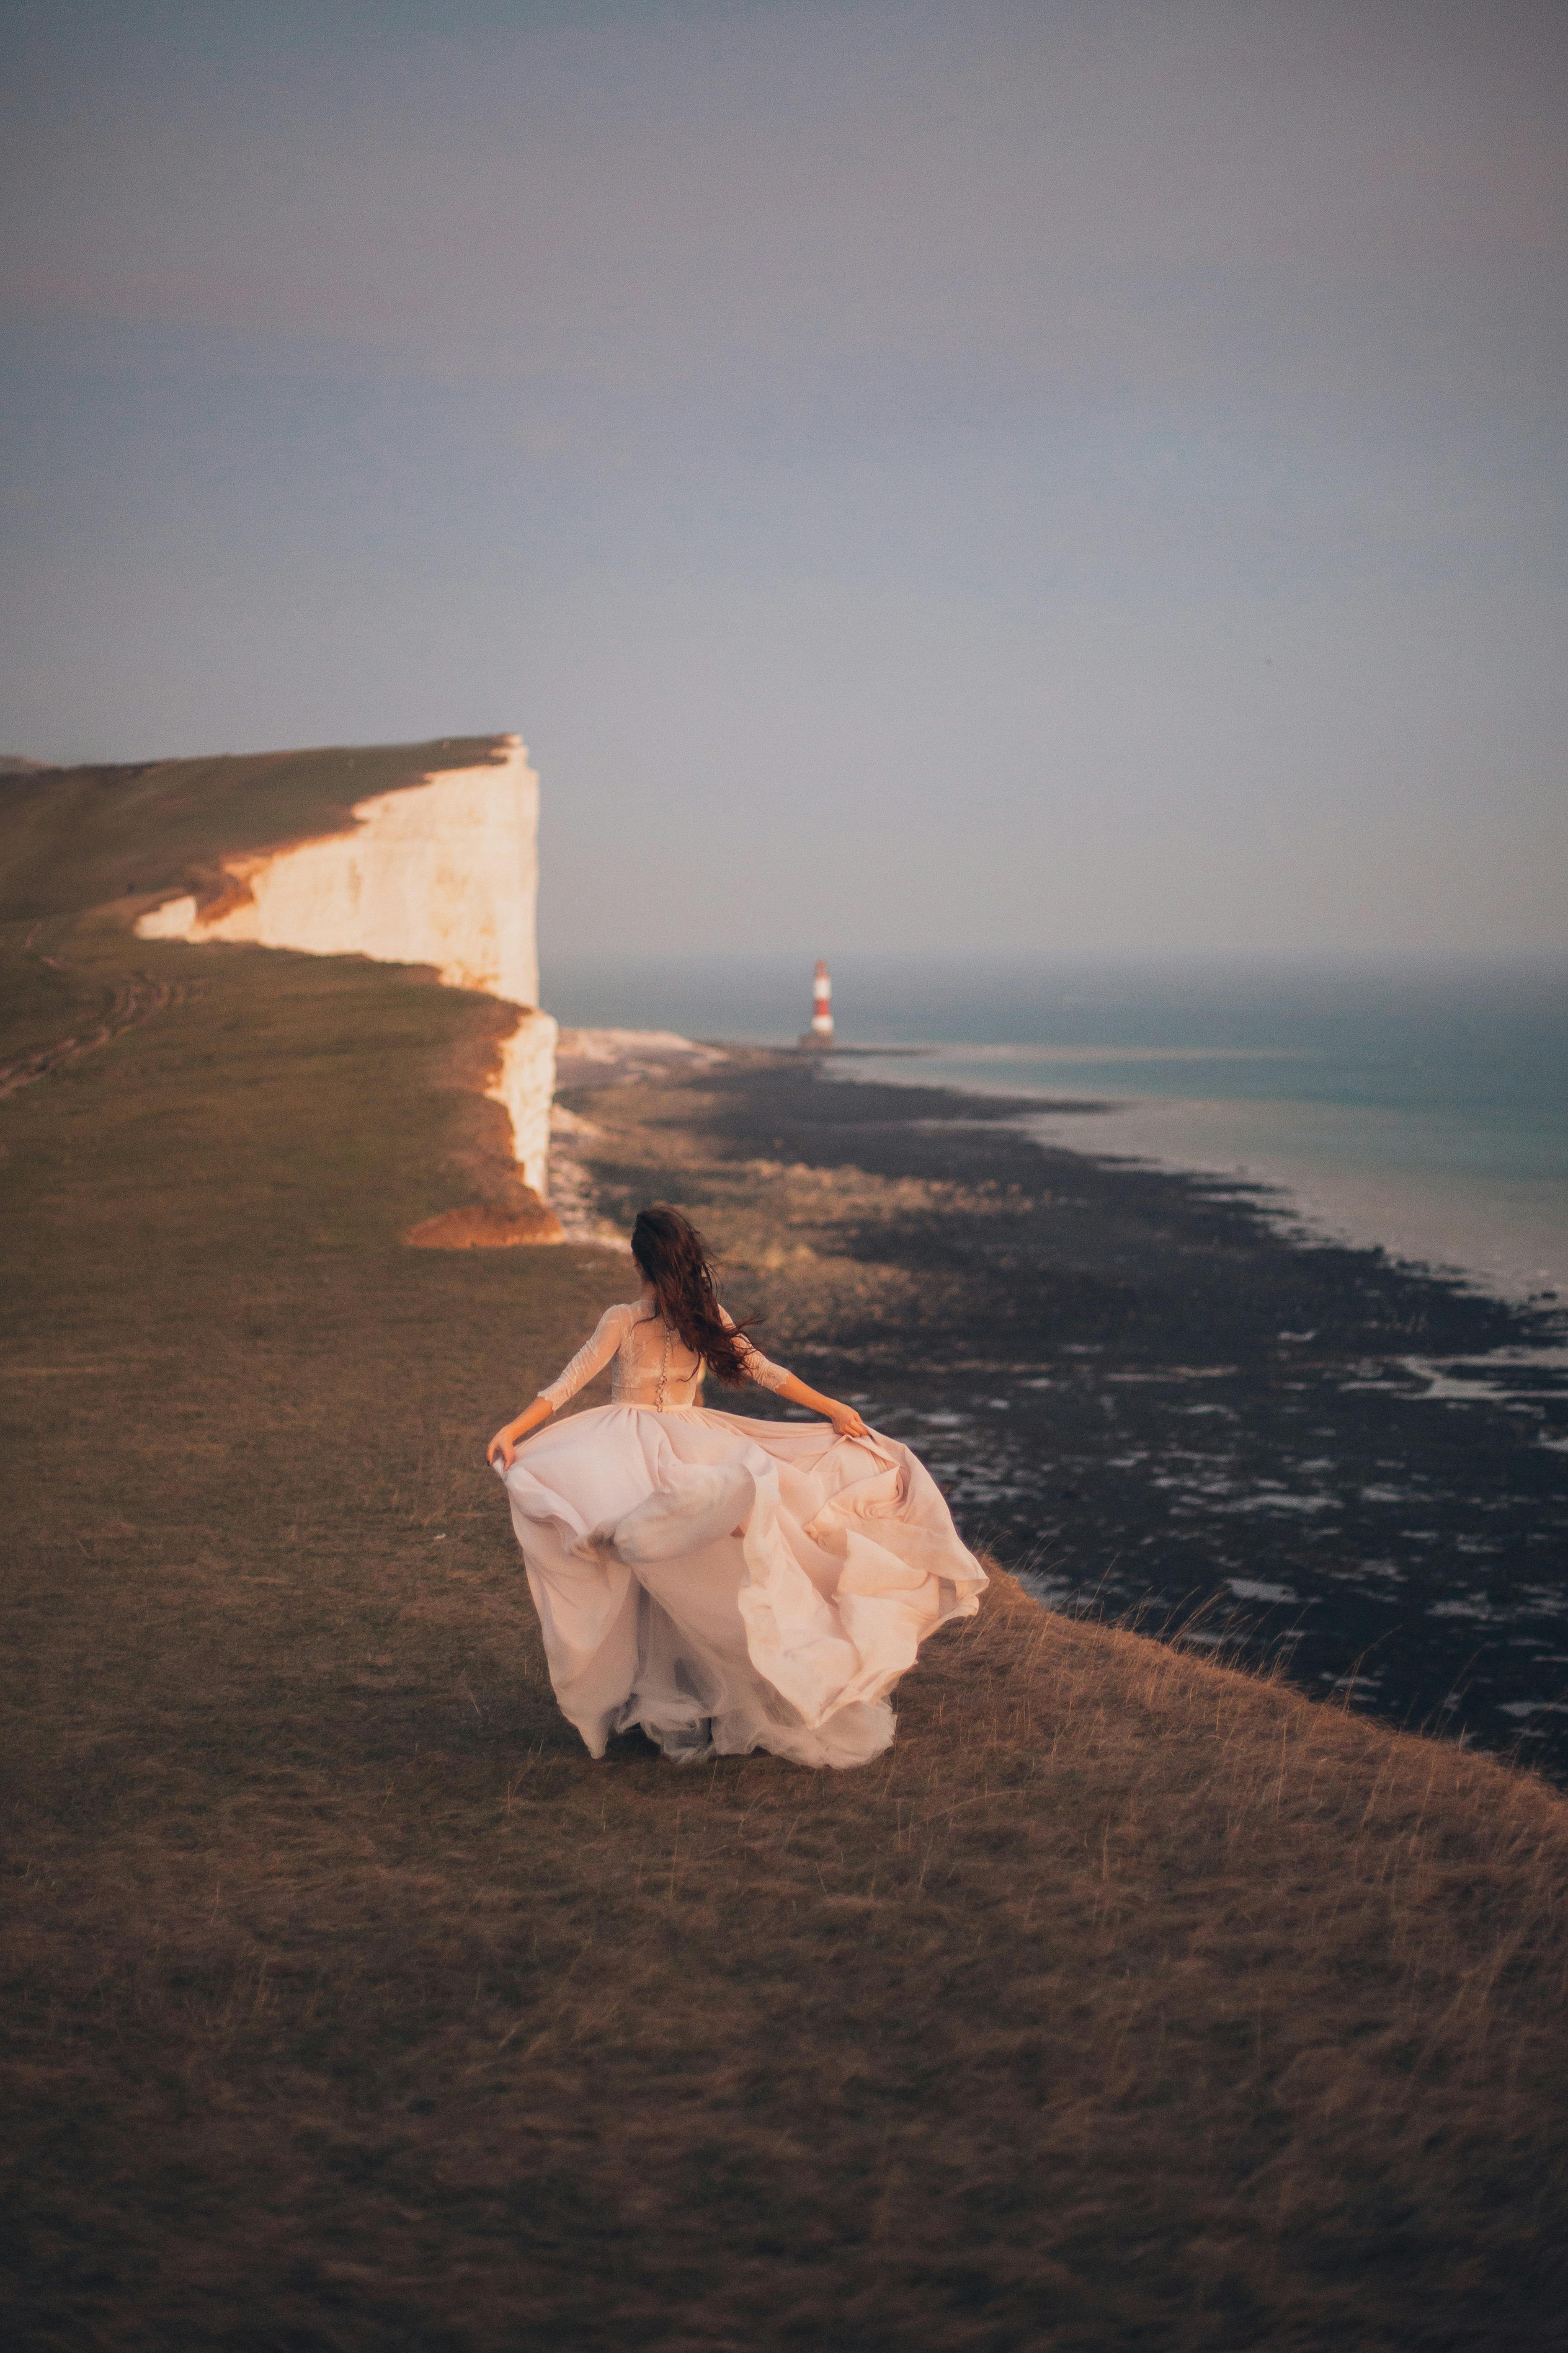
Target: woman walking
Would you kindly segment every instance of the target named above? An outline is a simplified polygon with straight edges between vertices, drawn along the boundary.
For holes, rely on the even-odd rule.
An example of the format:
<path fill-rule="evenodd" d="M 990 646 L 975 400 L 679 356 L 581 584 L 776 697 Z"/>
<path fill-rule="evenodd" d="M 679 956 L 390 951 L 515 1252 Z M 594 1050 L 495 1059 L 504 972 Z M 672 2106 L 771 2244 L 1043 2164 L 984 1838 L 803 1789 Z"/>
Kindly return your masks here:
<path fill-rule="evenodd" d="M 559 1705 L 596 1758 L 611 1735 L 637 1726 L 679 1762 L 761 1747 L 808 1766 L 859 1766 L 890 1744 L 896 1724 L 889 1695 L 927 1635 L 950 1619 L 974 1614 L 986 1575 L 958 1537 L 941 1491 L 908 1449 L 869 1430 L 854 1409 L 816 1392 L 762 1356 L 719 1303 L 703 1240 L 678 1210 L 656 1204 L 638 1214 L 631 1247 L 643 1282 L 637 1301 L 610 1308 L 559 1378 L 490 1440 L 487 1457 L 505 1482 Z M 704 1408 L 700 1396 L 707 1371 L 731 1388 L 752 1380 L 824 1417 L 817 1424 L 760 1421 Z M 544 1427 L 614 1357 L 611 1404 Z"/>

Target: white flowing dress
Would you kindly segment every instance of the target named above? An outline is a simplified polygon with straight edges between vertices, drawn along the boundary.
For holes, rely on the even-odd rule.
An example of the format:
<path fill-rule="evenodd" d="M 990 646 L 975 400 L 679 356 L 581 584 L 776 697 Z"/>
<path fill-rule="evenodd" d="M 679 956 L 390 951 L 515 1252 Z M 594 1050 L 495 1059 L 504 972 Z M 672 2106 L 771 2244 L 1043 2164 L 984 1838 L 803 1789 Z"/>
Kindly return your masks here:
<path fill-rule="evenodd" d="M 614 1357 L 611 1404 L 547 1423 L 501 1468 L 558 1703 L 596 1758 L 611 1735 L 640 1725 L 668 1756 L 680 1761 L 763 1748 L 811 1767 L 863 1765 L 890 1744 L 896 1724 L 889 1695 L 927 1635 L 949 1620 L 973 1615 L 987 1577 L 958 1536 L 942 1493 L 912 1452 L 882 1435 L 840 1440 L 829 1424 L 762 1421 L 705 1409 L 700 1401 L 704 1366 L 642 1302 L 612 1307 L 558 1379 L 541 1393 L 558 1409 Z M 775 1390 L 790 1377 L 745 1343 L 750 1377 Z"/>

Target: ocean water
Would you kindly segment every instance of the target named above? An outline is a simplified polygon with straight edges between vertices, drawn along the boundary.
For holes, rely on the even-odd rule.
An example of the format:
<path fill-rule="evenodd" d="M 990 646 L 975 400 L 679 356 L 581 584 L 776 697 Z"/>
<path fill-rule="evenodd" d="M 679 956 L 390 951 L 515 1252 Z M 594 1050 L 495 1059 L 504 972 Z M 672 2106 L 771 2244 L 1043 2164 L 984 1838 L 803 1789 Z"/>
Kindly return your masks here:
<path fill-rule="evenodd" d="M 1510 1298 L 1568 1297 L 1568 958 L 1559 965 L 1309 965 L 1262 962 L 1071 962 L 1043 957 L 846 956 L 832 958 L 839 1055 L 827 1066 L 834 1074 L 1017 1095 L 1042 1141 L 1264 1184 L 1278 1214 L 1300 1230 L 1383 1245 L 1394 1257 L 1454 1271 Z M 592 965 L 562 959 L 545 968 L 546 1003 L 569 1024 L 672 1028 L 693 1037 L 789 1043 L 810 1018 L 811 958 L 693 955 Z"/>

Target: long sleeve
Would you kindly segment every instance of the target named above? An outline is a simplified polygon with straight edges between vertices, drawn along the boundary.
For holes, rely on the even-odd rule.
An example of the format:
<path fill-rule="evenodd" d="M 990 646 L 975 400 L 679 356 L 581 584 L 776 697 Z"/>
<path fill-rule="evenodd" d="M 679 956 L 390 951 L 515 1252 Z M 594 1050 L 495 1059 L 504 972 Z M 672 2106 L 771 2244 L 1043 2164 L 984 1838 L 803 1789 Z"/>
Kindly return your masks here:
<path fill-rule="evenodd" d="M 778 1392 L 791 1377 L 789 1370 L 770 1360 L 748 1341 L 744 1345 L 745 1366 L 749 1378 L 758 1386 Z"/>
<path fill-rule="evenodd" d="M 768 1359 L 748 1338 L 742 1335 L 742 1347 L 747 1377 L 756 1385 L 778 1392 L 791 1377 L 789 1371 Z M 723 1321 L 731 1329 L 734 1329 L 733 1319 L 721 1306 L 720 1312 Z"/>
<path fill-rule="evenodd" d="M 538 1392 L 557 1411 L 584 1388 L 615 1356 L 623 1337 L 629 1311 L 619 1304 L 607 1309 L 589 1338 L 569 1362 L 554 1382 Z"/>

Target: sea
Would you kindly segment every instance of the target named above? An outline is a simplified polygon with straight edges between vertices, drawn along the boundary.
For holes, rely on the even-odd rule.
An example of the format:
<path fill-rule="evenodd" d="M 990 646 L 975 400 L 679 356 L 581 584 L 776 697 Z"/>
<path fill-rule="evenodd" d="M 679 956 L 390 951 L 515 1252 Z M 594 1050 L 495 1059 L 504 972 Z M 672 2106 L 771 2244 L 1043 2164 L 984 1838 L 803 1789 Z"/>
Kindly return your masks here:
<path fill-rule="evenodd" d="M 1279 960 L 1068 960 L 1021 955 L 846 955 L 830 959 L 838 1049 L 828 1073 L 1012 1095 L 1041 1140 L 1100 1155 L 1245 1179 L 1266 1187 L 1265 1205 L 1298 1231 L 1371 1245 L 1513 1300 L 1568 1303 L 1568 955 L 1560 962 L 1310 964 Z M 564 1024 L 673 1029 L 696 1039 L 791 1044 L 810 1021 L 810 958 L 695 955 L 604 962 L 563 956 L 545 965 L 545 1002 Z"/>

